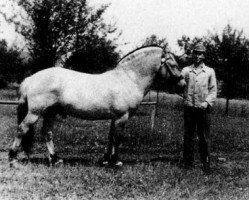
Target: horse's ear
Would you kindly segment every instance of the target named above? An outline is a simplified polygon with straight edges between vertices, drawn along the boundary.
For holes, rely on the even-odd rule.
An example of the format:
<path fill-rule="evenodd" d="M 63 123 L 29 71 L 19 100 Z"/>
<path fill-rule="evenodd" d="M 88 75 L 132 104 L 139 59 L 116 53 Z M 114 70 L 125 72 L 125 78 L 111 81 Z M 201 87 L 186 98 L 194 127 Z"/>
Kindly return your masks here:
<path fill-rule="evenodd" d="M 178 63 L 174 60 L 167 60 L 166 63 L 171 67 L 178 67 Z"/>

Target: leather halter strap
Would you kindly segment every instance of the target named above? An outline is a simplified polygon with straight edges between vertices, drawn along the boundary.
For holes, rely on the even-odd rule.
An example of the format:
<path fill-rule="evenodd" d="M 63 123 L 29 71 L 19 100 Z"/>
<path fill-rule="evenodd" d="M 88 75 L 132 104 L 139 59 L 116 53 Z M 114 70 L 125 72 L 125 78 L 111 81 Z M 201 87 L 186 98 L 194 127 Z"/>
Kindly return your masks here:
<path fill-rule="evenodd" d="M 173 77 L 173 79 L 177 82 L 178 82 L 183 79 L 185 78 L 181 75 L 181 73 L 178 75 L 177 76 L 174 72 L 173 74 L 172 66 L 170 66 L 170 64 L 166 61 L 173 60 L 173 63 L 174 61 L 176 65 L 174 66 L 177 67 L 178 67 L 178 64 L 173 56 L 173 54 L 172 53 L 163 51 L 161 58 L 161 64 L 159 70 L 159 71 L 162 70 L 162 67 L 166 66 L 166 68 L 171 77 Z"/>

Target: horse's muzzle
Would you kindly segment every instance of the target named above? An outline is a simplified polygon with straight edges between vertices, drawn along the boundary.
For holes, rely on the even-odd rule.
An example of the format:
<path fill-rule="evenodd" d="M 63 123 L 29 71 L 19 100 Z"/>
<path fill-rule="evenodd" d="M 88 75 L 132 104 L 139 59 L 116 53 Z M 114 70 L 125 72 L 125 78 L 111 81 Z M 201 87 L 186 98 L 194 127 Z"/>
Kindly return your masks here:
<path fill-rule="evenodd" d="M 181 88 L 185 88 L 186 84 L 185 79 L 182 78 L 182 80 L 181 78 L 177 84 L 178 87 Z"/>

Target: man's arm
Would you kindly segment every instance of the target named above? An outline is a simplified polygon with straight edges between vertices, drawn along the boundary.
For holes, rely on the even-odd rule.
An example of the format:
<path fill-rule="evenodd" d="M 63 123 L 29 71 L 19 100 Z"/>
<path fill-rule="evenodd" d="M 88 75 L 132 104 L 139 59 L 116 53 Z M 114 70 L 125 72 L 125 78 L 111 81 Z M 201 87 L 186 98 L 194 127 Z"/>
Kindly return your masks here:
<path fill-rule="evenodd" d="M 217 94 L 217 84 L 215 72 L 212 68 L 211 70 L 211 74 L 209 80 L 208 90 L 209 90 L 208 96 L 207 96 L 205 101 L 211 106 L 213 106 L 214 101 L 216 100 Z"/>

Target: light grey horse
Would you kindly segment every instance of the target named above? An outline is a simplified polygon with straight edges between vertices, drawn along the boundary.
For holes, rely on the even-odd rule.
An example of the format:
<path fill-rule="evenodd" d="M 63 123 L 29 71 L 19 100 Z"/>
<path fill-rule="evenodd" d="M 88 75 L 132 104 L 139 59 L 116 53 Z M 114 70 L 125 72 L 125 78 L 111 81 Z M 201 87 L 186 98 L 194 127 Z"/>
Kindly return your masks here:
<path fill-rule="evenodd" d="M 44 117 L 42 132 L 46 140 L 46 144 L 49 152 L 49 159 L 52 163 L 56 162 L 56 155 L 54 151 L 54 146 L 52 138 L 52 129 L 56 114 L 69 115 L 87 120 L 111 120 L 111 125 L 109 135 L 109 142 L 108 149 L 104 157 L 103 164 L 112 164 L 117 165 L 122 164 L 118 159 L 119 136 L 122 132 L 127 121 L 134 113 L 155 80 L 158 74 L 165 79 L 173 78 L 178 85 L 182 87 L 186 85 L 178 69 L 173 54 L 164 52 L 162 48 L 149 46 L 138 49 L 130 53 L 120 60 L 116 68 L 101 74 L 90 74 L 82 73 L 59 67 L 54 67 L 43 70 L 27 78 L 21 83 L 18 110 L 18 131 L 9 154 L 10 164 L 15 166 L 17 159 L 18 150 L 24 150 L 29 157 L 29 155 L 34 133 L 33 128 L 34 125 L 40 117 Z"/>

